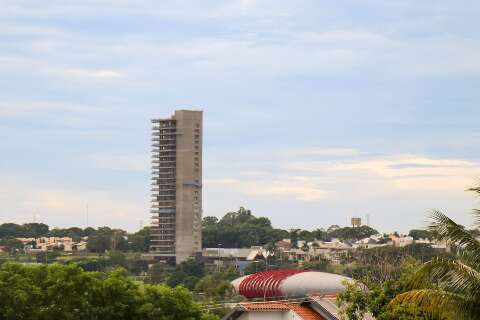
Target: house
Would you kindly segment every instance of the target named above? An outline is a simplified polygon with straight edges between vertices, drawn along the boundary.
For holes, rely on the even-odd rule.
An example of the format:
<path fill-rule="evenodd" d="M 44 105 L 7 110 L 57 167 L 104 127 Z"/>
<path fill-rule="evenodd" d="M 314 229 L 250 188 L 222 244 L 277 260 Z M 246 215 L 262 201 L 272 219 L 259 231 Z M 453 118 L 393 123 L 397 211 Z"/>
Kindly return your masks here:
<path fill-rule="evenodd" d="M 296 304 L 297 303 L 274 302 L 261 302 L 259 303 L 240 303 L 234 307 L 232 311 L 221 319 L 224 320 L 267 320 L 271 319 L 292 320 L 328 320 L 324 318 L 308 305 Z"/>
<path fill-rule="evenodd" d="M 284 240 L 277 241 L 275 244 L 276 247 L 283 251 L 287 251 L 291 249 L 292 248 L 292 244 L 290 239 L 282 239 Z"/>
<path fill-rule="evenodd" d="M 82 241 L 75 243 L 72 244 L 72 251 L 78 251 L 76 252 L 85 251 L 87 250 L 87 242 L 82 240 Z"/>
<path fill-rule="evenodd" d="M 231 312 L 222 318 L 222 320 L 300 320 L 341 320 L 340 311 L 336 303 L 336 295 L 309 295 L 303 299 L 287 301 L 257 302 L 243 302 L 236 305 Z M 366 314 L 362 320 L 375 320 L 371 314 Z"/>
<path fill-rule="evenodd" d="M 410 245 L 414 243 L 414 241 L 413 237 L 409 236 L 404 236 L 390 235 L 390 237 L 393 243 L 393 246 L 398 247 L 404 247 L 408 245 Z"/>
<path fill-rule="evenodd" d="M 20 241 L 25 245 L 26 250 L 30 251 L 34 249 L 37 249 L 41 251 L 45 251 L 52 250 L 56 248 L 69 252 L 73 250 L 74 241 L 69 237 L 42 237 L 38 238 L 16 238 Z"/>
<path fill-rule="evenodd" d="M 390 246 L 394 243 L 391 241 L 385 241 L 385 239 L 380 235 L 372 235 L 372 236 L 358 240 L 353 245 L 354 248 L 362 249 L 366 249 L 384 246 Z"/>

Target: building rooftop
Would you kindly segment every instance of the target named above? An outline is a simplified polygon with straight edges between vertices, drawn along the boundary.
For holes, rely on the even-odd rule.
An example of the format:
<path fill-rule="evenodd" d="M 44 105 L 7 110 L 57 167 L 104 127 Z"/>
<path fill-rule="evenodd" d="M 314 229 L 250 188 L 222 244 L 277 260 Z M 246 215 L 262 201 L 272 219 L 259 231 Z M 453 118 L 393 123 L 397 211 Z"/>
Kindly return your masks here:
<path fill-rule="evenodd" d="M 230 314 L 223 318 L 225 320 L 234 320 L 239 319 L 242 315 L 246 313 L 250 313 L 249 319 L 255 319 L 251 313 L 254 312 L 280 312 L 284 313 L 290 312 L 297 316 L 291 319 L 312 320 L 326 320 L 322 316 L 307 305 L 303 305 L 295 303 L 273 302 L 260 302 L 258 303 L 239 303 Z"/>

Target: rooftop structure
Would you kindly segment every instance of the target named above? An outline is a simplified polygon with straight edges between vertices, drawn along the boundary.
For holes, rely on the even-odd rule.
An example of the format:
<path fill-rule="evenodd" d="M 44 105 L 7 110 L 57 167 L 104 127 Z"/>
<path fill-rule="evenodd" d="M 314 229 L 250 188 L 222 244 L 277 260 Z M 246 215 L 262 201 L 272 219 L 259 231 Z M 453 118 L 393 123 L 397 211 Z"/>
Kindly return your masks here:
<path fill-rule="evenodd" d="M 236 305 L 229 314 L 222 318 L 222 320 L 273 320 L 277 319 L 288 320 L 341 320 L 340 311 L 336 303 L 336 295 L 309 295 L 301 299 L 284 301 L 258 302 L 243 302 Z M 362 320 L 374 320 L 371 314 L 367 313 Z"/>
<path fill-rule="evenodd" d="M 232 281 L 232 285 L 237 293 L 244 296 L 249 299 L 258 298 L 273 298 L 296 297 L 303 296 L 307 294 L 336 294 L 344 290 L 343 281 L 353 281 L 350 278 L 334 274 L 329 273 L 305 270 L 289 269 L 277 270 L 261 272 L 239 278 Z"/>

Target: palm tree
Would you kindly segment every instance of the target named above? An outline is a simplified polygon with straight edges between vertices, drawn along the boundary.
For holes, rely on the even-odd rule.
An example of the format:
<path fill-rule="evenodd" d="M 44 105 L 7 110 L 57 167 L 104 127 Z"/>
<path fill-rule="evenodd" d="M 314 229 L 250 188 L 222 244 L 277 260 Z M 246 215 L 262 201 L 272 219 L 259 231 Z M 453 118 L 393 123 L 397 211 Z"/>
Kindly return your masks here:
<path fill-rule="evenodd" d="M 439 211 L 433 211 L 431 215 L 433 222 L 429 229 L 439 240 L 444 241 L 452 248 L 453 258 L 438 257 L 426 263 L 415 273 L 411 282 L 413 290 L 399 295 L 392 300 L 391 305 L 406 304 L 413 304 L 430 313 L 441 318 L 452 319 L 480 319 L 480 241 L 476 239 L 472 232 L 467 230 Z M 480 210 L 476 209 L 473 213 L 475 220 L 475 228 L 480 228 Z M 480 186 L 468 190 L 480 195 Z"/>

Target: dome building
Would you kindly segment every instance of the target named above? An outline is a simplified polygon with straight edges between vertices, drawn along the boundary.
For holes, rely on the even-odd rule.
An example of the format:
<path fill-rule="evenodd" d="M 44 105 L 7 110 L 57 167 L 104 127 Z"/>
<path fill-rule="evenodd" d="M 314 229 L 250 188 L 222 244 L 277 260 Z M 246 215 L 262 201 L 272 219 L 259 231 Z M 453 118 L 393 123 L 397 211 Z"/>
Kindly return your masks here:
<path fill-rule="evenodd" d="M 234 306 L 230 312 L 221 319 L 223 320 L 274 320 L 278 319 L 289 320 L 338 320 L 342 319 L 340 310 L 336 302 L 337 294 L 344 290 L 344 282 L 354 281 L 350 278 L 330 273 L 306 270 L 275 270 L 271 271 L 260 272 L 242 277 L 231 282 L 237 294 L 244 295 L 248 299 L 258 299 L 263 301 L 249 301 L 241 302 Z M 362 320 L 375 320 L 371 313 L 363 315 Z"/>
<path fill-rule="evenodd" d="M 344 290 L 344 281 L 354 281 L 347 277 L 335 274 L 306 270 L 275 270 L 271 271 L 260 272 L 242 277 L 231 282 L 237 294 L 244 295 L 247 299 L 262 298 L 275 298 L 304 296 L 310 294 L 336 294 Z"/>

